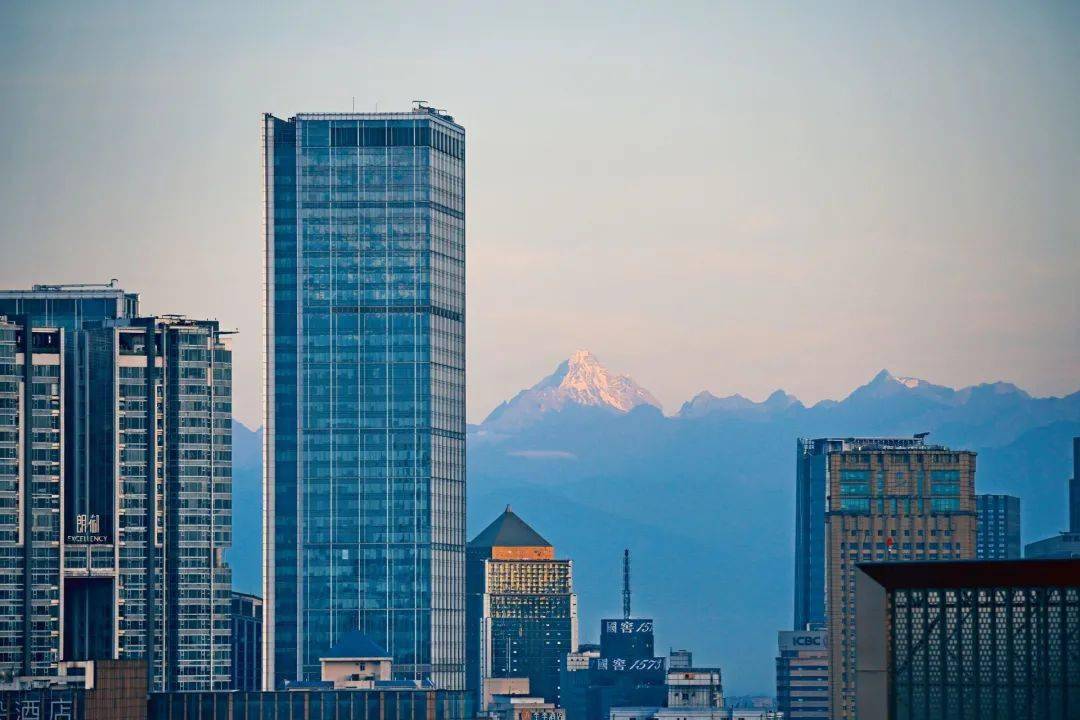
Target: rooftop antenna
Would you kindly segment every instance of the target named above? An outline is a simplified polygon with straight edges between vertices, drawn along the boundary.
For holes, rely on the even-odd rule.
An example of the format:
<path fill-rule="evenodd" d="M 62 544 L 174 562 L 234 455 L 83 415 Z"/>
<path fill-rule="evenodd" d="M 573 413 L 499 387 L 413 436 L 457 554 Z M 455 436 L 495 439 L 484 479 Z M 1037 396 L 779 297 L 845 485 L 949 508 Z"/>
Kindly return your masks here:
<path fill-rule="evenodd" d="M 623 568 L 623 611 L 624 619 L 629 619 L 631 616 L 631 601 L 630 578 L 630 554 L 629 549 L 624 549 Z"/>
<path fill-rule="evenodd" d="M 352 111 L 355 112 L 355 103 L 356 99 L 355 96 L 352 96 Z"/>

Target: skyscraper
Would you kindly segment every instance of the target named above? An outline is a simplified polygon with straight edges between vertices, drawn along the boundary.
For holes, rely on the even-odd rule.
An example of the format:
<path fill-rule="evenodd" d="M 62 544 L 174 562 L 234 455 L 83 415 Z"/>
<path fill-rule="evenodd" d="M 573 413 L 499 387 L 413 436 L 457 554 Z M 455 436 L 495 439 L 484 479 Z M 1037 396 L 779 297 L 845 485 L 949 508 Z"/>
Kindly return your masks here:
<path fill-rule="evenodd" d="M 823 629 L 826 622 L 825 610 L 826 548 L 825 537 L 829 474 L 828 455 L 852 447 L 902 451 L 923 446 L 923 440 L 919 438 L 822 438 L 818 439 L 798 439 L 797 445 L 796 530 L 794 630 Z"/>
<path fill-rule="evenodd" d="M 824 545 L 825 551 L 825 606 L 830 652 L 830 718 L 854 718 L 855 709 L 855 585 L 856 565 L 861 562 L 962 559 L 975 557 L 976 515 L 974 491 L 975 453 L 926 444 L 919 437 L 914 444 L 878 439 L 815 440 L 811 443 L 824 454 L 821 466 L 826 480 Z"/>
<path fill-rule="evenodd" d="M 19 579 L 0 612 L 7 620 L 0 635 L 0 669 L 14 674 L 53 675 L 60 660 L 146 659 L 151 690 L 207 690 L 228 688 L 230 669 L 228 600 L 232 578 L 222 555 L 231 542 L 231 352 L 216 322 L 175 317 L 130 317 L 137 309 L 135 298 L 118 290 L 80 286 L 69 291 L 56 287 L 0 293 L 0 310 L 21 312 L 4 320 L 1 393 L 25 396 L 22 403 L 3 402 L 0 428 L 0 464 L 4 507 L 19 508 L 8 501 L 29 487 L 30 502 L 4 519 L 4 575 Z"/>
<path fill-rule="evenodd" d="M 391 652 L 399 677 L 430 680 L 446 689 L 464 688 L 465 424 L 464 406 L 465 220 L 465 130 L 445 113 L 419 103 L 411 113 L 301 114 L 287 120 L 264 117 L 266 298 L 265 397 L 266 448 L 264 530 L 265 688 L 276 689 L 286 680 L 319 678 L 319 658 L 343 635 L 357 628 Z"/>
<path fill-rule="evenodd" d="M 554 547 L 508 508 L 468 544 L 466 568 L 468 687 L 479 699 L 484 696 L 484 681 L 489 678 L 528 678 L 530 694 L 555 703 L 559 698 L 559 672 L 567 654 L 577 650 L 577 600 L 573 590 L 572 561 L 555 559 Z"/>
<path fill-rule="evenodd" d="M 976 496 L 977 508 L 977 538 L 976 555 L 977 559 L 1019 559 L 1021 555 L 1021 538 L 1020 497 L 996 494 L 980 494 Z"/>

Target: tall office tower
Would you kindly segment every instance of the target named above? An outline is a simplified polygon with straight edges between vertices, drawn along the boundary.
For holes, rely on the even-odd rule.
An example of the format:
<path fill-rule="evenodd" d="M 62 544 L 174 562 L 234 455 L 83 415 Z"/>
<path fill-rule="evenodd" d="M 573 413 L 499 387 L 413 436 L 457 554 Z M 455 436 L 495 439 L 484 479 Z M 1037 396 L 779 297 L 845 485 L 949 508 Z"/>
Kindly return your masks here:
<path fill-rule="evenodd" d="M 975 558 L 976 514 L 974 491 L 975 453 L 924 444 L 919 437 L 914 444 L 899 444 L 894 441 L 876 439 L 816 440 L 813 445 L 824 449 L 823 469 L 826 480 L 825 511 L 825 610 L 830 648 L 830 718 L 853 718 L 855 713 L 855 585 L 856 563 L 875 561 L 951 560 Z"/>
<path fill-rule="evenodd" d="M 573 591 L 572 561 L 555 559 L 554 547 L 508 508 L 468 544 L 466 566 L 466 644 L 468 689 L 476 694 L 479 710 L 488 678 L 529 678 L 529 693 L 553 703 L 559 702 L 559 670 L 568 653 L 577 651 L 577 599 Z"/>
<path fill-rule="evenodd" d="M 319 658 L 345 634 L 358 629 L 391 652 L 398 677 L 429 680 L 446 689 L 464 689 L 465 396 L 465 132 L 449 115 L 419 103 L 412 112 L 395 113 L 301 114 L 287 120 L 264 116 L 266 270 L 264 588 L 264 687 L 274 690 L 288 680 L 319 678 Z"/>
<path fill-rule="evenodd" d="M 780 631 L 778 635 L 778 646 L 779 654 L 776 659 L 777 709 L 781 711 L 785 719 L 798 720 L 829 720 L 829 653 L 826 632 L 821 630 L 806 631 Z"/>
<path fill-rule="evenodd" d="M 59 660 L 132 658 L 147 659 L 153 689 L 210 689 L 229 686 L 228 612 L 229 572 L 220 555 L 231 539 L 231 359 L 216 323 L 167 318 L 131 318 L 135 298 L 113 289 L 99 291 L 109 297 L 86 297 L 94 292 L 78 285 L 67 302 L 64 287 L 0 293 L 0 309 L 22 311 L 7 321 L 15 341 L 17 391 L 28 395 L 5 422 L 22 446 L 0 452 L 5 457 L 31 459 L 31 463 L 1 464 L 0 474 L 14 470 L 7 493 L 30 487 L 32 499 L 3 544 L 24 542 L 21 578 L 30 580 L 5 596 L 23 598 L 22 631 L 0 635 L 1 671 L 32 675 L 55 674 Z M 11 666 L 12 652 L 24 656 L 18 668 Z M 8 549 L 3 555 L 9 561 L 17 554 Z"/>
<path fill-rule="evenodd" d="M 851 448 L 864 448 L 882 451 L 904 451 L 925 446 L 923 438 L 840 438 L 798 439 L 797 447 L 796 530 L 794 631 L 825 629 L 826 623 L 826 517 L 830 469 L 827 460 L 829 454 Z"/>
<path fill-rule="evenodd" d="M 980 494 L 976 496 L 977 512 L 977 538 L 976 555 L 977 559 L 1019 559 L 1021 555 L 1021 536 L 1020 497 L 996 494 Z"/>

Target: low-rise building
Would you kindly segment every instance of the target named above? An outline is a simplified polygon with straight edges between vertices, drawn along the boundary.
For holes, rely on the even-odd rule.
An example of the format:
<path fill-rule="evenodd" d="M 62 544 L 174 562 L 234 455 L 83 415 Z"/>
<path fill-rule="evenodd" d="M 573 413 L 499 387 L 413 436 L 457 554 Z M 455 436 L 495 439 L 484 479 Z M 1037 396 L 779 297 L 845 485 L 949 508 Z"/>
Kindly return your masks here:
<path fill-rule="evenodd" d="M 344 635 L 340 641 L 334 645 L 326 655 L 320 658 L 322 683 L 331 683 L 334 689 L 373 689 L 379 682 L 386 683 L 392 679 L 392 658 L 388 652 L 359 630 L 355 630 Z"/>
<path fill-rule="evenodd" d="M 488 716 L 498 720 L 565 720 L 566 716 L 565 710 L 552 703 L 547 702 L 541 697 L 514 695 L 494 694 L 488 706 Z"/>
<path fill-rule="evenodd" d="M 668 692 L 667 707 L 672 708 L 720 708 L 724 707 L 721 670 L 718 668 L 686 668 L 675 670 L 668 669 L 666 681 Z"/>

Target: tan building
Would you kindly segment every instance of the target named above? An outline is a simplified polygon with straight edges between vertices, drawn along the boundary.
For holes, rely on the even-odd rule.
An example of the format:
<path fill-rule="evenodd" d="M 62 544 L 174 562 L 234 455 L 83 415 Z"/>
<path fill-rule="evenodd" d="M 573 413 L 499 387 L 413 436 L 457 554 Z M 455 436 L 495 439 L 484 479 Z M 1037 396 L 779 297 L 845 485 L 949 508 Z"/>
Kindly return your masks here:
<path fill-rule="evenodd" d="M 855 717 L 855 590 L 856 564 L 865 562 L 974 559 L 976 550 L 975 453 L 922 444 L 905 448 L 883 449 L 869 440 L 865 446 L 847 441 L 842 449 L 826 454 L 827 489 L 826 512 L 826 605 L 830 643 L 830 685 L 832 717 L 840 719 Z"/>
<path fill-rule="evenodd" d="M 359 630 L 354 630 L 346 635 L 330 649 L 326 656 L 320 657 L 321 669 L 321 681 L 333 683 L 334 689 L 373 689 L 377 682 L 385 682 L 390 680 L 392 675 L 392 659 L 388 652 Z"/>

